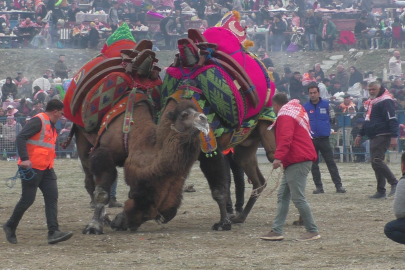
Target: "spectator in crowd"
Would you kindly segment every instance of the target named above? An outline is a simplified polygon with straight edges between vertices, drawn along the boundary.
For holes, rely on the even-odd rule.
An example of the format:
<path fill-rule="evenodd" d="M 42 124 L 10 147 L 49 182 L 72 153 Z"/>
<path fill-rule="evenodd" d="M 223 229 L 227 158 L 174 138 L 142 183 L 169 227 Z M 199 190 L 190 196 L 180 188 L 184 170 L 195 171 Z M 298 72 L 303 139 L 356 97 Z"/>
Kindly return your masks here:
<path fill-rule="evenodd" d="M 131 31 L 132 30 L 133 30 L 134 27 L 133 24 L 132 25 L 129 18 L 125 18 L 124 20 L 126 24 L 127 24 Z"/>
<path fill-rule="evenodd" d="M 272 45 L 273 43 L 273 51 L 279 51 L 281 50 L 281 46 L 284 40 L 284 32 L 286 31 L 287 27 L 286 23 L 283 21 L 280 14 L 276 14 L 274 18 L 274 22 L 269 31 L 270 31 L 270 35 L 269 40 Z"/>
<path fill-rule="evenodd" d="M 331 96 L 329 93 L 328 88 L 330 85 L 330 80 L 326 78 L 325 78 L 321 81 L 319 80 L 318 86 L 320 93 L 320 98 L 322 98 L 324 100 L 329 100 Z"/>
<path fill-rule="evenodd" d="M 401 61 L 400 51 L 394 51 L 393 56 L 389 60 L 390 78 L 392 79 L 395 77 L 401 77 L 402 73 L 402 64 L 405 63 L 405 61 Z"/>
<path fill-rule="evenodd" d="M 350 74 L 349 83 L 349 87 L 351 87 L 356 83 L 363 81 L 363 77 L 362 73 L 357 70 L 354 66 L 351 66 L 349 69 Z"/>
<path fill-rule="evenodd" d="M 92 5 L 92 9 L 95 11 L 98 11 L 103 9 L 103 1 L 101 0 L 94 0 Z"/>
<path fill-rule="evenodd" d="M 16 117 L 17 112 L 18 114 L 18 109 L 14 108 L 14 106 L 12 105 L 8 105 L 6 109 L 6 113 L 8 117 L 9 116 Z"/>
<path fill-rule="evenodd" d="M 30 113 L 32 109 L 32 107 L 31 103 L 30 103 L 26 100 L 28 99 L 22 98 L 19 103 L 18 110 L 19 115 L 25 117 L 29 116 Z"/>
<path fill-rule="evenodd" d="M 2 109 L 4 108 L 0 106 L 0 118 L 0 123 L 2 123 L 4 122 L 1 122 L 2 120 L 2 118 L 6 117 L 6 113 L 4 109 Z"/>
<path fill-rule="evenodd" d="M 38 86 L 34 86 L 33 91 L 34 89 L 33 95 L 33 99 L 34 101 L 38 101 L 42 103 L 45 103 L 46 97 L 47 95 L 44 90 L 43 90 Z"/>
<path fill-rule="evenodd" d="M 349 86 L 349 78 L 346 71 L 345 70 L 342 65 L 338 65 L 337 68 L 337 73 L 335 77 L 334 76 L 333 81 L 339 81 L 340 83 L 340 85 L 344 92 L 345 92 L 348 90 Z"/>
<path fill-rule="evenodd" d="M 30 113 L 29 116 L 32 117 L 38 114 L 39 113 L 44 112 L 44 110 L 42 108 L 43 105 L 42 104 L 40 101 L 37 100 L 33 102 L 33 109 Z"/>
<path fill-rule="evenodd" d="M 142 24 L 140 19 L 139 19 L 135 21 L 134 30 L 137 31 L 148 31 L 149 29 L 150 28 Z"/>
<path fill-rule="evenodd" d="M 165 47 L 168 51 L 169 50 L 173 47 L 171 43 L 172 43 L 172 38 L 171 36 L 173 31 L 176 27 L 176 15 L 174 16 L 169 16 L 165 18 L 160 21 L 160 28 L 165 40 Z M 176 9 L 175 12 L 176 14 L 180 14 L 180 10 Z"/>
<path fill-rule="evenodd" d="M 384 230 L 385 235 L 390 239 L 396 242 L 401 244 L 405 244 L 405 153 L 402 153 L 401 160 L 401 170 L 403 174 L 397 185 L 396 192 L 393 205 L 393 210 L 396 220 L 391 221 L 386 224 Z"/>
<path fill-rule="evenodd" d="M 377 30 L 374 35 L 372 39 L 371 40 L 371 45 L 370 49 L 374 49 L 374 48 L 378 50 L 384 36 L 384 32 L 381 25 L 378 25 L 377 28 Z M 383 48 L 385 47 L 383 46 L 382 46 Z"/>
<path fill-rule="evenodd" d="M 325 77 L 324 72 L 321 67 L 321 64 L 320 63 L 316 63 L 314 67 L 315 74 L 315 78 L 318 80 L 323 80 Z"/>
<path fill-rule="evenodd" d="M 98 18 L 96 18 L 94 19 L 95 27 L 97 30 L 101 30 L 101 29 L 105 28 L 104 24 L 100 22 Z"/>
<path fill-rule="evenodd" d="M 35 9 L 36 15 L 42 17 L 40 18 L 45 18 L 48 12 L 47 7 L 46 8 L 45 4 L 41 1 L 35 3 Z"/>
<path fill-rule="evenodd" d="M 303 220 L 304 225 L 307 232 L 296 240 L 301 241 L 306 241 L 315 240 L 320 238 L 319 230 L 315 224 L 311 209 L 305 197 L 305 189 L 307 177 L 313 163 L 317 158 L 317 154 L 311 140 L 309 119 L 304 109 L 297 100 L 292 100 L 288 102 L 287 96 L 282 93 L 277 93 L 272 97 L 274 111 L 277 116 L 277 120 L 270 128 L 275 127 L 275 135 L 277 147 L 273 164 L 273 169 L 283 166 L 284 169 L 283 178 L 278 191 L 278 205 L 276 217 L 273 223 L 271 232 L 259 237 L 260 239 L 274 241 L 279 241 L 284 239 L 283 232 L 283 228 L 289 209 L 291 199 L 298 210 Z"/>
<path fill-rule="evenodd" d="M 88 48 L 95 49 L 97 49 L 97 46 L 99 42 L 99 33 L 96 28 L 94 22 L 91 22 L 90 25 L 90 30 L 88 34 Z"/>
<path fill-rule="evenodd" d="M 374 28 L 376 24 L 376 22 L 373 14 L 370 14 L 366 11 L 368 10 L 362 10 L 361 15 L 364 19 L 365 17 L 365 23 L 368 28 Z"/>
<path fill-rule="evenodd" d="M 35 36 L 31 42 L 31 46 L 32 45 L 35 47 L 40 48 L 41 46 L 41 44 L 44 48 L 48 48 L 49 44 L 50 41 L 51 43 L 51 37 L 49 33 L 49 24 L 47 23 L 43 23 L 41 17 L 38 17 L 36 25 L 39 29 L 39 31 L 37 35 Z"/>
<path fill-rule="evenodd" d="M 392 95 L 396 98 L 400 97 L 399 96 L 404 94 L 402 90 L 404 89 L 404 86 L 401 78 L 397 77 L 398 78 L 395 78 L 393 83 L 391 83 L 390 90 L 389 90 Z"/>
<path fill-rule="evenodd" d="M 331 96 L 334 96 L 336 93 L 343 92 L 342 87 L 341 89 L 341 85 L 339 81 L 332 81 L 332 85 L 329 88 L 329 92 Z"/>
<path fill-rule="evenodd" d="M 67 67 L 64 62 L 65 62 L 65 55 L 61 54 L 60 56 L 59 54 L 59 59 L 55 65 L 55 76 L 61 78 L 62 80 L 68 78 L 68 73 L 69 71 Z"/>
<path fill-rule="evenodd" d="M 290 89 L 289 87 L 290 93 L 290 97 L 291 99 L 295 99 L 302 100 L 305 94 L 303 89 L 301 76 L 300 72 L 294 72 L 294 76 L 292 77 L 291 78 L 289 83 L 290 85 Z"/>
<path fill-rule="evenodd" d="M 315 19 L 313 10 L 308 10 L 304 22 L 305 33 L 308 41 L 309 49 L 311 51 L 315 51 L 315 42 L 318 25 L 316 19 Z"/>
<path fill-rule="evenodd" d="M 47 103 L 51 100 L 52 100 L 56 93 L 56 92 L 52 86 L 50 89 L 46 91 L 47 94 L 45 99 L 45 103 Z"/>
<path fill-rule="evenodd" d="M 76 14 L 81 11 L 80 10 L 78 7 L 77 2 L 73 2 L 71 6 L 71 9 L 69 9 L 67 14 L 68 18 L 68 21 L 72 22 L 76 22 Z"/>
<path fill-rule="evenodd" d="M 389 27 L 385 29 L 385 32 L 381 42 L 381 46 L 379 47 L 384 48 L 389 48 L 391 45 L 391 43 L 393 35 L 391 28 L 389 28 Z"/>
<path fill-rule="evenodd" d="M 123 12 L 120 14 L 119 13 L 119 17 L 121 21 L 125 21 L 126 18 L 130 19 L 128 18 L 130 11 L 129 13 L 129 8 L 127 7 L 125 7 Z"/>
<path fill-rule="evenodd" d="M 317 81 L 315 77 L 315 71 L 313 70 L 309 70 L 308 73 L 305 73 L 302 80 L 302 85 L 305 86 L 309 85 L 310 83 L 315 82 Z"/>
<path fill-rule="evenodd" d="M 17 87 L 13 82 L 12 78 L 7 76 L 5 84 L 2 87 L 2 100 L 3 102 L 8 100 L 11 96 L 11 98 L 13 101 L 16 97 L 18 93 Z"/>
<path fill-rule="evenodd" d="M 331 129 L 331 121 L 334 121 L 335 115 L 334 109 L 329 103 L 329 101 L 325 100 L 320 97 L 320 89 L 315 85 L 310 85 L 308 90 L 310 101 L 303 105 L 308 115 L 312 136 L 312 140 L 316 153 L 320 152 L 327 166 L 333 182 L 335 185 L 337 193 L 346 193 L 346 190 L 342 186 L 342 184 L 338 169 L 334 160 L 333 152 L 329 140 Z M 324 193 L 323 185 L 321 179 L 321 174 L 319 168 L 319 159 L 317 159 L 312 165 L 311 171 L 316 188 L 313 192 L 313 194 L 317 194 Z"/>
<path fill-rule="evenodd" d="M 300 20 L 301 20 L 298 14 L 298 12 L 294 11 L 292 13 L 291 25 L 292 29 L 294 27 L 298 27 L 296 28 L 300 27 Z"/>
<path fill-rule="evenodd" d="M 202 20 L 202 23 L 199 29 L 200 32 L 203 33 L 204 33 L 204 31 L 208 28 L 208 24 L 207 20 Z"/>
<path fill-rule="evenodd" d="M 359 39 L 364 39 L 367 41 L 366 44 L 370 44 L 371 46 L 371 40 L 372 36 L 369 34 L 370 28 L 369 29 L 366 25 L 366 19 L 365 17 L 361 17 L 359 21 L 357 21 L 354 30 L 354 34 L 356 38 L 356 39 L 361 40 Z M 367 47 L 366 48 L 367 50 Z"/>
<path fill-rule="evenodd" d="M 51 82 L 52 82 L 55 76 L 54 77 L 53 70 L 51 69 L 47 69 L 44 75 L 46 75 L 48 80 Z"/>
<path fill-rule="evenodd" d="M 54 45 L 55 46 L 57 46 L 57 43 L 60 41 L 62 25 L 59 21 L 56 25 L 56 29 L 55 27 L 51 32 L 51 36 L 52 42 Z"/>
<path fill-rule="evenodd" d="M 20 124 L 16 122 L 14 116 L 7 116 L 6 124 L 3 125 L 2 131 L 3 139 L 3 143 L 2 148 L 6 150 L 8 152 L 14 152 L 16 151 L 15 144 L 17 135 L 21 130 L 22 128 Z"/>
<path fill-rule="evenodd" d="M 22 91 L 22 88 L 29 83 L 28 79 L 24 76 L 23 77 L 23 73 L 20 71 L 18 72 L 17 73 L 18 76 L 15 79 L 14 77 L 14 82 L 17 87 L 18 91 Z"/>
<path fill-rule="evenodd" d="M 268 70 L 269 74 L 270 73 L 274 80 L 275 85 L 276 84 L 280 81 L 280 77 L 278 73 L 274 71 L 274 67 L 269 67 Z"/>
<path fill-rule="evenodd" d="M 377 180 L 377 192 L 368 198 L 375 199 L 386 198 L 386 188 L 385 190 L 386 179 L 391 186 L 391 191 L 388 196 L 394 196 L 397 183 L 398 182 L 389 168 L 384 162 L 385 154 L 389 147 L 396 147 L 398 144 L 397 135 L 398 137 L 398 123 L 395 114 L 395 106 L 390 93 L 384 88 L 382 88 L 379 82 L 371 82 L 368 86 L 370 98 L 365 103 L 365 107 L 366 111 L 365 116 L 365 123 L 357 136 L 355 140 L 355 145 L 359 146 L 362 136 L 366 135 L 370 140 L 370 159 L 372 163 L 372 167 L 375 172 Z"/>
<path fill-rule="evenodd" d="M 119 21 L 118 12 L 119 3 L 115 1 L 111 4 L 113 4 L 108 13 L 108 21 L 113 32 L 118 28 Z"/>
<path fill-rule="evenodd" d="M 319 24 L 318 28 L 317 45 L 319 50 L 322 51 L 322 41 L 327 41 L 328 45 L 328 49 L 331 54 L 333 47 L 333 42 L 336 38 L 336 28 L 333 22 L 329 21 L 329 20 L 325 15 L 322 19 L 322 23 Z"/>
<path fill-rule="evenodd" d="M 342 114 L 344 113 L 348 113 L 348 109 L 351 107 L 356 108 L 356 106 L 353 102 L 350 95 L 349 94 L 345 94 L 343 97 L 344 100 L 343 101 L 340 105 L 338 105 L 336 109 L 336 113 Z"/>

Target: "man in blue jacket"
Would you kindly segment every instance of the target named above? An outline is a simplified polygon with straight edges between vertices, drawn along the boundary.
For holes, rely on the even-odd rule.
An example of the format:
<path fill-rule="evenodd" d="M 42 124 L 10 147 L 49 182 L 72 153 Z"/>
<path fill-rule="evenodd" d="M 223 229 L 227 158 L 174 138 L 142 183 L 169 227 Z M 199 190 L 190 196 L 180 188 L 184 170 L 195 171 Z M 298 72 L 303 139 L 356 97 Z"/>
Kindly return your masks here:
<path fill-rule="evenodd" d="M 388 90 L 381 86 L 380 82 L 376 81 L 369 83 L 368 88 L 370 98 L 365 102 L 364 107 L 366 111 L 365 122 L 359 132 L 355 140 L 355 145 L 359 146 L 362 136 L 367 135 L 370 140 L 370 156 L 371 164 L 377 180 L 377 192 L 368 198 L 375 199 L 379 199 L 386 198 L 386 188 L 385 190 L 386 179 L 391 186 L 391 190 L 388 196 L 392 196 L 395 194 L 396 186 L 398 182 L 397 180 L 389 168 L 384 162 L 385 154 L 389 147 L 396 147 L 398 144 L 398 124 L 395 113 L 395 106 L 391 95 Z"/>
<path fill-rule="evenodd" d="M 316 152 L 320 152 L 327 166 L 333 182 L 335 185 L 337 193 L 345 193 L 346 191 L 343 187 L 337 166 L 334 160 L 333 153 L 329 140 L 331 129 L 330 119 L 335 117 L 333 108 L 329 106 L 329 101 L 320 98 L 320 90 L 316 84 L 309 84 L 308 90 L 310 101 L 304 104 L 304 107 L 309 117 L 312 136 L 312 141 L 314 145 Z M 324 193 L 323 185 L 321 179 L 321 174 L 319 168 L 319 159 L 313 163 L 311 170 L 313 178 L 316 188 L 313 192 L 313 194 L 317 194 Z"/>

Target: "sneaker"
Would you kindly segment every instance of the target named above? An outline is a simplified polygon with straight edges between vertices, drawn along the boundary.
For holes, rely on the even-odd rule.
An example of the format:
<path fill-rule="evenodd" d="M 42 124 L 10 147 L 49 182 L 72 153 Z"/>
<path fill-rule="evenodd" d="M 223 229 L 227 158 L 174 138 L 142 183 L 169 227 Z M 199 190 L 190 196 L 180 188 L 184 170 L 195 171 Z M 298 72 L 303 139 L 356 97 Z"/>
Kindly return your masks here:
<path fill-rule="evenodd" d="M 383 193 L 377 192 L 373 195 L 368 197 L 371 199 L 386 199 L 386 193 Z"/>
<path fill-rule="evenodd" d="M 280 234 L 276 233 L 272 231 L 271 231 L 265 235 L 260 236 L 259 238 L 263 240 L 274 241 L 280 241 L 284 239 L 284 236 Z"/>
<path fill-rule="evenodd" d="M 4 233 L 5 231 L 7 241 L 12 244 L 17 244 L 17 240 L 15 232 L 16 229 L 14 228 L 8 227 L 5 223 L 3 226 Z"/>
<path fill-rule="evenodd" d="M 324 192 L 323 188 L 318 188 L 317 186 L 316 190 L 313 191 L 313 194 L 319 194 L 324 193 Z"/>
<path fill-rule="evenodd" d="M 48 244 L 55 244 L 59 242 L 65 241 L 69 239 L 73 236 L 73 232 L 71 231 L 67 232 L 56 231 L 48 233 Z"/>
<path fill-rule="evenodd" d="M 111 197 L 109 202 L 109 206 L 107 207 L 111 208 L 118 207 L 122 207 L 123 205 L 121 203 L 117 202 L 116 197 Z"/>
<path fill-rule="evenodd" d="M 394 196 L 396 191 L 396 185 L 392 185 L 391 188 L 391 190 L 389 194 L 388 193 L 388 197 Z"/>
<path fill-rule="evenodd" d="M 342 187 L 337 187 L 336 189 L 336 193 L 346 193 L 346 190 Z"/>
<path fill-rule="evenodd" d="M 299 241 L 308 241 L 320 239 L 321 237 L 319 233 L 320 232 L 307 232 L 301 236 L 295 240 Z"/>

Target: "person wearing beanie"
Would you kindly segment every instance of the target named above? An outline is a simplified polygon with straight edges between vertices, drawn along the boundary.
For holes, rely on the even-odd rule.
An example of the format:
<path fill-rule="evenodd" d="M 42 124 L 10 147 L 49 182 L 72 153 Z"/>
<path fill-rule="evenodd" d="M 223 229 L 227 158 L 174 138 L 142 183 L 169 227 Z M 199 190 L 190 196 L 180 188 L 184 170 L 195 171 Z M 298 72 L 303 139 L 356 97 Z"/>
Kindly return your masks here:
<path fill-rule="evenodd" d="M 96 24 L 93 22 L 91 22 L 90 25 L 90 30 L 88 34 L 88 48 L 95 49 L 97 49 L 97 46 L 99 42 L 99 33 L 97 29 L 96 28 Z"/>

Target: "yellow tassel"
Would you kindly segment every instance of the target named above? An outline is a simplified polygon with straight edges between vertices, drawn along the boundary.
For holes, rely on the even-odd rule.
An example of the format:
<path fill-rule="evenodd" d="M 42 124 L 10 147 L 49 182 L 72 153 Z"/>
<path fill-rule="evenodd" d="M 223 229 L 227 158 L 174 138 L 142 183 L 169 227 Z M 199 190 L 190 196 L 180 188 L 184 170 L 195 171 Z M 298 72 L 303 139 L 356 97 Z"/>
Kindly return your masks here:
<path fill-rule="evenodd" d="M 253 47 L 254 46 L 254 42 L 250 40 L 245 40 L 243 43 L 243 47 L 246 51 L 249 47 Z"/>
<path fill-rule="evenodd" d="M 238 11 L 233 10 L 232 12 L 234 15 L 237 21 L 240 21 L 241 17 Z"/>

